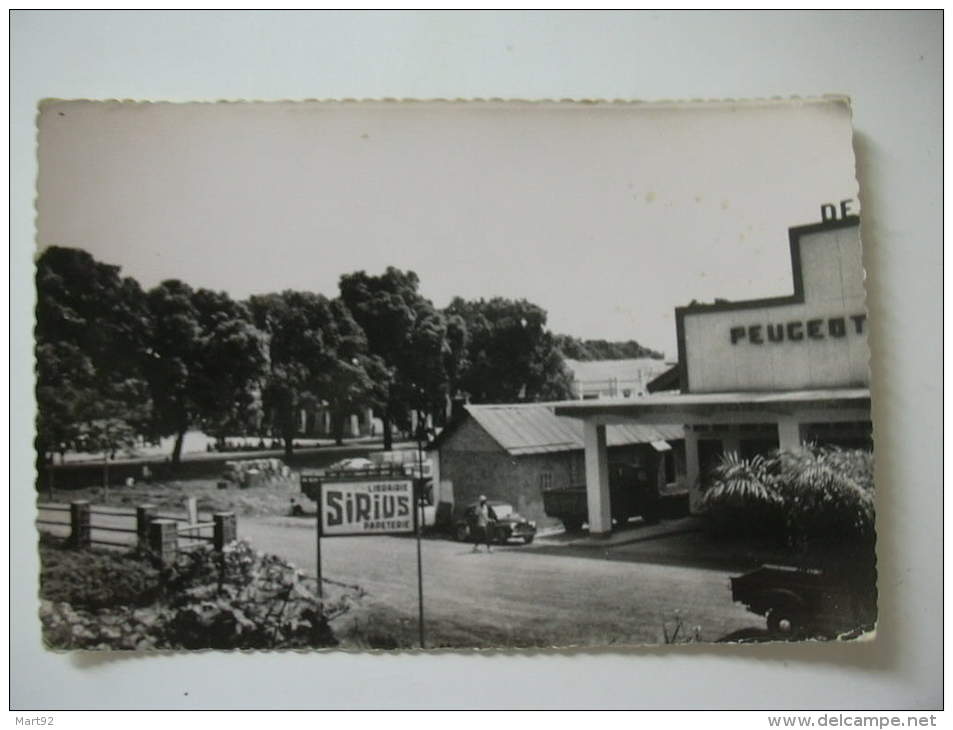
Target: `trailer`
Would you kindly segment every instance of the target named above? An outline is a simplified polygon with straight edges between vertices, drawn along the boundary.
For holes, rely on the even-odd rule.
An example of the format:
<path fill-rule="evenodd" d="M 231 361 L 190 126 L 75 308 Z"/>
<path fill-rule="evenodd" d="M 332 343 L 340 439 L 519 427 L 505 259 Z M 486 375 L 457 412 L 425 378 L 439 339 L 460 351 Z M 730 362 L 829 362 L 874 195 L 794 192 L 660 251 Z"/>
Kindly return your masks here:
<path fill-rule="evenodd" d="M 634 516 L 641 516 L 648 524 L 658 522 L 660 518 L 660 497 L 658 485 L 652 482 L 646 469 L 638 464 L 619 463 L 609 465 L 610 508 L 612 519 L 622 525 Z M 586 485 L 543 490 L 543 504 L 546 515 L 561 520 L 567 532 L 578 531 L 588 519 L 588 505 Z"/>
<path fill-rule="evenodd" d="M 766 564 L 753 571 L 730 579 L 733 600 L 745 605 L 749 611 L 766 617 L 768 630 L 771 634 L 791 639 L 812 636 L 830 637 L 852 632 L 872 630 L 876 621 L 876 582 L 871 570 L 853 569 L 805 567 Z"/>

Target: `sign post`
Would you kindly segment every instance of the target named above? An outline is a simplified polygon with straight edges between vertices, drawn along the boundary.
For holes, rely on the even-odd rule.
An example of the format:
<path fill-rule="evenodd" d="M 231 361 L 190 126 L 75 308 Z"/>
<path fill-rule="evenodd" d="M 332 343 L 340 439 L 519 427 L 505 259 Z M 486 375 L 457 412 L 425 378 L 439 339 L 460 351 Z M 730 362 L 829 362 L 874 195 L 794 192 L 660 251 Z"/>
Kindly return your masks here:
<path fill-rule="evenodd" d="M 415 490 L 415 512 L 418 584 L 419 628 L 419 639 L 421 649 L 425 648 L 424 612 L 423 605 L 422 564 L 421 541 L 422 526 L 424 521 L 423 508 L 424 503 L 422 491 L 423 483 L 422 448 L 422 443 L 418 437 L 418 477 L 415 481 L 417 486 Z"/>
<path fill-rule="evenodd" d="M 318 508 L 316 511 L 316 567 L 317 595 L 319 599 L 323 600 L 323 586 L 322 567 L 321 544 L 321 537 L 322 533 L 321 526 L 321 498 L 317 499 Z M 320 493 L 321 488 L 319 484 L 318 488 Z"/>
<path fill-rule="evenodd" d="M 318 596 L 323 597 L 321 542 L 323 537 L 372 536 L 416 533 L 420 639 L 423 648 L 424 642 L 422 571 L 421 560 L 421 542 L 420 495 L 413 479 L 401 472 L 368 469 L 349 473 L 336 473 L 327 481 L 322 479 L 319 484 L 309 479 L 309 496 L 315 496 L 317 503 L 317 522 L 316 551 Z"/>

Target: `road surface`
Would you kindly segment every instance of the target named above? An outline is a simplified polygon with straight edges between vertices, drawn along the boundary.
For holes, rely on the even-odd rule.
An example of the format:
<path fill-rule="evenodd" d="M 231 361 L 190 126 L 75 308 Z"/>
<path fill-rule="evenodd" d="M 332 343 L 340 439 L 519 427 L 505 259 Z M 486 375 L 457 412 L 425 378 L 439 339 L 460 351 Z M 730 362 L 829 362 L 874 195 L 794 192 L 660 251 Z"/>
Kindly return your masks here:
<path fill-rule="evenodd" d="M 494 548 L 494 553 L 473 553 L 470 545 L 439 539 L 422 540 L 424 606 L 429 646 L 526 646 L 639 644 L 663 642 L 663 624 L 671 634 L 681 616 L 680 638 L 700 627 L 700 639 L 711 642 L 740 629 L 762 626 L 764 621 L 730 600 L 729 571 L 721 570 L 601 559 L 593 552 L 590 557 L 520 546 Z M 401 630 L 406 636 L 415 636 L 418 610 L 416 542 L 412 537 L 328 537 L 322 540 L 323 577 L 362 586 L 368 611 L 356 618 L 365 633 Z M 314 520 L 277 517 L 242 518 L 238 534 L 260 550 L 281 555 L 312 576 L 316 568 Z"/>

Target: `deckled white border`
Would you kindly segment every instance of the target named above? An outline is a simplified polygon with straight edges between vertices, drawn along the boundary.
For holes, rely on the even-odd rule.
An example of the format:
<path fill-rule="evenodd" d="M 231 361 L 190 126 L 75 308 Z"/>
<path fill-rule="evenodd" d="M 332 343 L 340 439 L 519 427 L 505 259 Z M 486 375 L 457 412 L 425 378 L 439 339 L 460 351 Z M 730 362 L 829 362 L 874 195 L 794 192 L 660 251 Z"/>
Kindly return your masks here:
<path fill-rule="evenodd" d="M 871 347 L 881 366 L 874 389 L 885 398 L 874 405 L 879 434 L 884 421 L 890 449 L 903 456 L 903 468 L 890 467 L 891 488 L 906 491 L 890 503 L 899 513 L 880 517 L 891 524 L 890 547 L 897 551 L 892 576 L 905 591 L 902 605 L 895 599 L 883 608 L 894 613 L 889 628 L 896 634 L 846 658 L 810 646 L 794 648 L 786 657 L 758 646 L 741 658 L 733 651 L 721 657 L 689 650 L 678 657 L 649 650 L 623 654 L 589 652 L 572 656 L 372 657 L 339 654 L 333 668 L 325 659 L 257 656 L 231 663 L 213 685 L 208 680 L 220 665 L 209 655 L 153 661 L 44 662 L 40 656 L 13 655 L 21 698 L 54 688 L 56 696 L 101 706 L 111 703 L 157 703 L 164 707 L 220 705 L 238 701 L 316 704 L 443 705 L 618 706 L 753 706 L 771 698 L 787 707 L 808 701 L 829 706 L 921 707 L 937 701 L 936 653 L 940 635 L 935 605 L 924 603 L 924 574 L 940 560 L 937 542 L 923 550 L 935 503 L 918 496 L 924 489 L 937 489 L 935 464 L 923 462 L 925 440 L 937 437 L 929 399 L 936 399 L 934 362 L 938 294 L 925 266 L 936 242 L 937 190 L 929 163 L 938 150 L 934 132 L 936 73 L 915 61 L 919 53 L 935 64 L 938 48 L 929 23 L 913 28 L 894 16 L 854 15 L 846 25 L 832 16 L 819 15 L 797 25 L 798 37 L 779 38 L 752 57 L 757 38 L 737 35 L 738 22 L 714 17 L 688 31 L 655 25 L 650 36 L 632 38 L 631 65 L 588 65 L 595 86 L 612 77 L 619 91 L 633 89 L 633 69 L 651 65 L 652 87 L 688 88 L 682 68 L 695 69 L 699 88 L 732 90 L 754 86 L 764 91 L 829 89 L 834 81 L 854 98 L 856 128 L 866 137 L 867 157 L 860 157 L 866 267 L 870 273 Z M 59 16 L 60 31 L 20 40 L 44 49 L 30 68 L 18 69 L 13 112 L 14 197 L 13 256 L 14 316 L 32 305 L 31 281 L 23 266 L 23 221 L 26 216 L 17 187 L 32 190 L 32 170 L 22 168 L 22 144 L 31 150 L 34 102 L 45 96 L 98 96 L 109 78 L 127 78 L 127 68 L 112 72 L 95 63 L 95 54 L 108 53 L 108 44 L 69 34 L 68 15 Z M 558 44 L 538 57 L 522 80 L 525 96 L 560 81 L 589 58 L 599 59 L 607 38 L 580 24 L 571 49 Z M 192 85 L 201 71 L 170 56 L 164 76 L 156 59 L 141 59 L 139 73 L 143 97 L 169 97 L 164 88 L 199 97 L 215 89 Z M 210 24 L 208 38 L 220 52 L 213 65 L 224 80 L 262 30 L 256 25 L 223 48 Z M 384 34 L 372 35 L 339 62 L 354 64 L 353 87 L 365 85 L 376 58 L 373 50 L 389 43 Z M 278 87 L 296 70 L 314 86 L 322 84 L 316 69 L 284 67 L 279 53 L 269 70 Z M 499 19 L 520 48 L 537 19 Z M 15 320 L 13 353 L 22 357 L 30 342 Z M 666 44 L 678 47 L 681 67 L 658 63 Z M 131 14 L 110 19 L 112 34 L 143 21 Z M 480 76 L 480 83 L 512 89 L 512 75 Z M 20 441 L 14 442 L 14 470 L 31 463 Z M 30 389 L 17 386 L 13 393 L 15 418 L 31 412 L 17 407 Z M 411 88 L 417 80 L 390 73 L 392 88 Z M 724 47 L 734 67 L 712 64 L 711 55 Z M 29 113 L 18 106 L 24 95 L 31 96 Z M 904 410 L 920 408 L 920 419 L 909 419 Z M 328 33 L 334 33 L 334 20 L 322 19 Z M 455 31 L 458 44 L 467 43 L 465 31 Z M 193 688 L 188 698 L 178 691 L 184 684 Z M 457 84 L 473 83 L 473 77 L 460 75 Z M 22 361 L 14 360 L 14 374 L 22 373 Z M 315 32 L 314 43 L 331 40 Z M 756 27 L 768 21 L 748 18 Z"/>

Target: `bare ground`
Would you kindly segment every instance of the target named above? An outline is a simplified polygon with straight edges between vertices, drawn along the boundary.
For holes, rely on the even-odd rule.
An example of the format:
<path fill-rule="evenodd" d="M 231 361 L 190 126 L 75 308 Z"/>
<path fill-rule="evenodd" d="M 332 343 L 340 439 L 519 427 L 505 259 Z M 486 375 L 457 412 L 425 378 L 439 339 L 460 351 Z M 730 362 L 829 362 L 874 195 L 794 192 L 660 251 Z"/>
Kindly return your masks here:
<path fill-rule="evenodd" d="M 587 647 L 660 644 L 680 619 L 683 624 L 681 636 L 692 635 L 697 627 L 700 641 L 715 641 L 731 633 L 762 625 L 763 621 L 732 601 L 728 579 L 731 571 L 625 562 L 541 551 L 518 546 L 495 548 L 493 554 L 473 553 L 470 545 L 441 540 L 425 540 L 422 544 L 426 648 Z M 398 537 L 353 537 L 322 540 L 323 576 L 360 586 L 366 592 L 360 602 L 333 624 L 343 648 L 419 648 L 416 540 Z M 240 534 L 257 548 L 286 558 L 310 574 L 316 567 L 314 519 L 252 518 L 240 522 Z"/>

